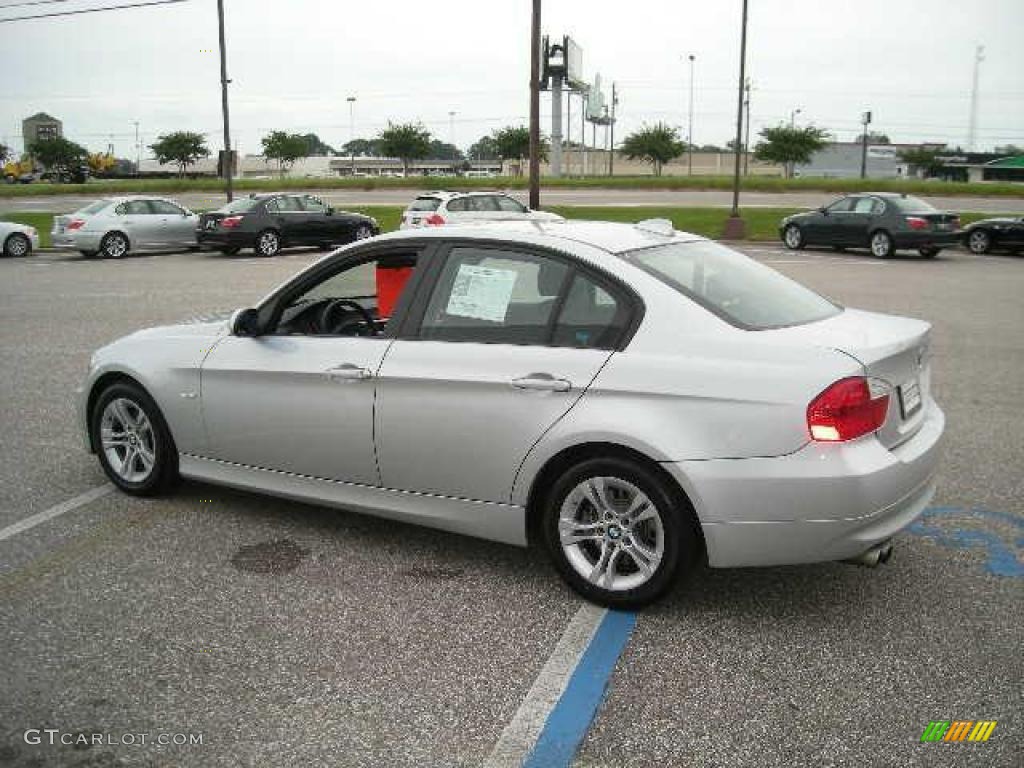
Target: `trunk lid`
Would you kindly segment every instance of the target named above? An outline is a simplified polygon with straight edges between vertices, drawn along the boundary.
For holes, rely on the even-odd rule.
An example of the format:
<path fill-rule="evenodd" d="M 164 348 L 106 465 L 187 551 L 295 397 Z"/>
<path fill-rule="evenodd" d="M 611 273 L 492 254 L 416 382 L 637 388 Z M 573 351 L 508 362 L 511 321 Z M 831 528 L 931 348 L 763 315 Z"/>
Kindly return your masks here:
<path fill-rule="evenodd" d="M 781 342 L 806 343 L 839 351 L 853 358 L 863 366 L 868 377 L 884 381 L 890 387 L 890 398 L 886 421 L 877 434 L 880 441 L 891 449 L 909 438 L 922 426 L 930 401 L 931 356 L 930 345 L 931 325 L 925 321 L 852 309 L 847 309 L 833 317 L 805 325 L 760 332 Z"/>
<path fill-rule="evenodd" d="M 198 225 L 198 230 L 212 230 L 217 229 L 219 222 L 229 215 L 221 212 L 208 212 L 200 215 Z M 239 214 L 231 214 L 234 215 L 241 215 Z"/>
<path fill-rule="evenodd" d="M 918 213 L 910 213 L 906 214 L 907 218 L 916 218 L 925 220 L 928 224 L 929 231 L 946 232 L 957 231 L 960 227 L 960 219 L 958 213 L 938 212 Z"/>

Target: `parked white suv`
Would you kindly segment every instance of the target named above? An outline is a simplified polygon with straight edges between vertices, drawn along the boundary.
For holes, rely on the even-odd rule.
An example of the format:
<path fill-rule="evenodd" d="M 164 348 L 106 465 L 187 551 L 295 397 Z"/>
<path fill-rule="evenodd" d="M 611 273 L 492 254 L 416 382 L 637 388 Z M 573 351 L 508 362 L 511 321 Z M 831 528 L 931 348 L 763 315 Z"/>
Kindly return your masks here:
<path fill-rule="evenodd" d="M 452 223 L 479 221 L 519 220 L 556 221 L 564 218 L 553 213 L 532 210 L 507 194 L 490 191 L 455 192 L 440 191 L 421 194 L 404 210 L 400 227 L 404 229 L 428 226 L 439 226 Z"/>

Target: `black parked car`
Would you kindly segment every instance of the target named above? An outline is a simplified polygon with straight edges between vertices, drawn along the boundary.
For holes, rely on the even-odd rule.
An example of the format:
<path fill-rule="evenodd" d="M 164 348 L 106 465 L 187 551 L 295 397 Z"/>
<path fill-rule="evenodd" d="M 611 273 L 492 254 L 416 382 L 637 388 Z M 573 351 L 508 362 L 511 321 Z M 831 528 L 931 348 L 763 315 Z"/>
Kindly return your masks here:
<path fill-rule="evenodd" d="M 845 196 L 820 209 L 790 216 L 781 221 L 779 231 L 783 242 L 789 249 L 800 249 L 807 245 L 830 245 L 840 249 L 847 247 L 868 247 L 876 257 L 889 258 L 899 249 L 917 249 L 922 256 L 933 257 L 943 248 L 958 243 L 960 222 L 958 214 L 940 211 L 916 197 L 892 193 L 863 193 Z"/>
<path fill-rule="evenodd" d="M 994 249 L 1003 248 L 1016 252 L 1024 251 L 1024 217 L 1001 217 L 986 219 L 974 222 L 967 226 L 962 233 L 962 242 L 971 252 L 979 255 L 987 253 Z"/>
<path fill-rule="evenodd" d="M 210 213 L 201 214 L 196 234 L 200 246 L 212 246 L 227 254 L 233 254 L 244 248 L 252 248 L 258 255 L 273 256 L 286 246 L 313 245 L 327 248 L 380 234 L 375 219 L 360 214 L 335 210 L 313 195 L 275 193 L 253 195 L 235 200 Z"/>

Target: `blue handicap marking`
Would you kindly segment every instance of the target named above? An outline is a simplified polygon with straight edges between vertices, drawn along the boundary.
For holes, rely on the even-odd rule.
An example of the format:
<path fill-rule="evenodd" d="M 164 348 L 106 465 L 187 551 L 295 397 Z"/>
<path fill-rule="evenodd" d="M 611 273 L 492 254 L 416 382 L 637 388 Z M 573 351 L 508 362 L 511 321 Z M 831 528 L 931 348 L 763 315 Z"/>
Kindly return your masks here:
<path fill-rule="evenodd" d="M 1010 546 L 1003 538 L 989 530 L 935 525 L 928 523 L 941 521 L 945 518 L 969 518 L 982 522 L 1003 522 L 1024 531 L 1024 518 L 1004 512 L 975 508 L 969 509 L 957 507 L 933 507 L 925 510 L 919 519 L 906 529 L 908 533 L 928 538 L 948 547 L 962 549 L 983 549 L 987 557 L 985 568 L 994 575 L 1015 578 L 1024 578 L 1024 559 L 1020 556 L 1024 548 L 1024 536 L 1015 539 Z"/>

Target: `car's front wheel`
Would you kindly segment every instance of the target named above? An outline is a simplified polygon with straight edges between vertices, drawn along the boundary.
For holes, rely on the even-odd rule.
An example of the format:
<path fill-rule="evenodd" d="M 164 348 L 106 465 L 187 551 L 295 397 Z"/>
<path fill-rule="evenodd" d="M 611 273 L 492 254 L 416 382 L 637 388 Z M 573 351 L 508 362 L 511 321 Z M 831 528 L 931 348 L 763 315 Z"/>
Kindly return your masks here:
<path fill-rule="evenodd" d="M 879 230 L 872 234 L 870 240 L 870 248 L 871 252 L 875 257 L 882 258 L 888 258 L 892 256 L 894 252 L 894 245 L 892 237 L 885 231 Z"/>
<path fill-rule="evenodd" d="M 792 250 L 797 250 L 802 249 L 805 245 L 805 240 L 804 235 L 800 227 L 795 224 L 788 224 L 783 231 L 783 241 L 785 246 Z"/>
<path fill-rule="evenodd" d="M 4 242 L 3 247 L 3 254 L 7 257 L 22 257 L 31 254 L 31 243 L 28 237 L 20 233 L 16 232 L 9 235 Z"/>
<path fill-rule="evenodd" d="M 987 253 L 991 250 L 992 244 L 992 239 L 988 232 L 982 229 L 972 230 L 968 238 L 968 247 L 971 252 L 978 255 L 982 255 Z"/>
<path fill-rule="evenodd" d="M 105 235 L 102 240 L 100 246 L 100 251 L 106 258 L 120 258 L 127 254 L 129 250 L 129 242 L 126 236 L 119 232 L 112 232 Z"/>
<path fill-rule="evenodd" d="M 177 452 L 168 428 L 156 404 L 142 388 L 130 382 L 122 381 L 108 386 L 98 397 L 91 414 L 90 433 L 102 467 L 110 480 L 122 490 L 133 495 L 151 495 L 169 486 L 177 477 Z"/>
<path fill-rule="evenodd" d="M 544 537 L 554 565 L 571 587 L 588 600 L 611 607 L 634 608 L 648 604 L 662 595 L 697 562 L 698 542 L 692 510 L 687 502 L 663 480 L 638 463 L 623 459 L 610 458 L 588 460 L 566 471 L 555 483 L 546 499 L 543 522 Z"/>
<path fill-rule="evenodd" d="M 274 230 L 268 229 L 259 233 L 256 240 L 256 253 L 262 256 L 270 257 L 279 254 L 281 247 L 281 242 L 280 235 Z"/>

